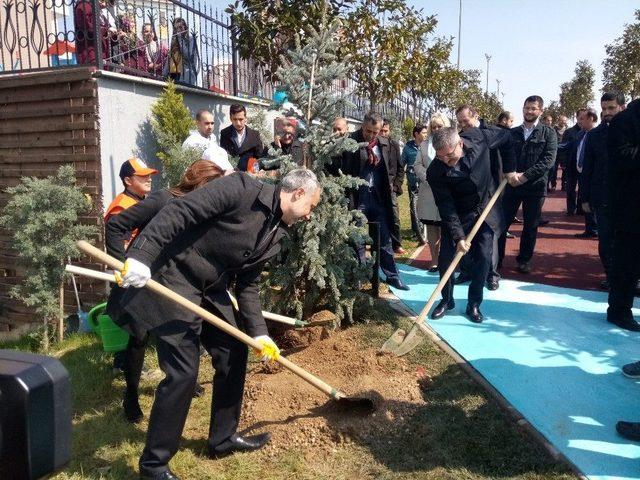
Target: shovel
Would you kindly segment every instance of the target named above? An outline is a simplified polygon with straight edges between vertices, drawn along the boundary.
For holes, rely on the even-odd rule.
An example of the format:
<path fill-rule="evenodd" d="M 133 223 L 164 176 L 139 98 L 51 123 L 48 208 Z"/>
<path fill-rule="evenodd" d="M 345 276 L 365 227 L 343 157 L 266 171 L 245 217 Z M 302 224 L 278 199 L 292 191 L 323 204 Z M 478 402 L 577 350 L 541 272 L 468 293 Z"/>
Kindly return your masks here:
<path fill-rule="evenodd" d="M 421 343 L 425 335 L 429 335 L 430 331 L 424 322 L 431 308 L 460 261 L 465 254 L 464 252 L 457 252 L 451 263 L 425 305 L 415 320 L 412 329 L 407 333 L 402 329 L 396 330 L 393 334 L 382 346 L 382 350 L 393 353 L 397 356 L 402 356 L 408 353 Z M 475 236 L 507 184 L 507 179 L 504 178 L 484 209 L 474 225 L 466 240 L 470 243 Z"/>
<path fill-rule="evenodd" d="M 116 282 L 114 274 L 90 269 L 69 264 L 65 265 L 65 271 L 71 274 L 73 279 L 73 274 L 75 274 L 109 282 L 114 283 Z M 265 311 L 262 311 L 263 316 L 267 319 L 281 323 L 297 327 L 303 327 L 320 325 L 326 322 L 306 322 L 289 317 Z M 233 305 L 236 310 L 238 310 L 237 300 L 229 293 Z"/>
<path fill-rule="evenodd" d="M 72 282 L 75 296 L 77 304 L 77 313 L 79 324 L 78 328 L 78 332 L 83 333 L 89 332 L 90 328 L 88 322 L 88 312 L 83 311 L 81 302 L 79 296 L 78 290 L 74 275 L 71 275 Z"/>
<path fill-rule="evenodd" d="M 251 337 L 210 312 L 177 294 L 168 288 L 153 280 L 149 280 L 145 286 L 157 294 L 175 302 L 214 326 L 244 343 L 255 350 L 262 350 L 262 345 Z M 338 405 L 353 412 L 370 413 L 375 409 L 374 403 L 371 399 L 365 398 L 349 397 L 344 393 L 334 388 L 322 380 L 303 369 L 283 356 L 279 356 L 276 361 L 296 375 L 322 392 L 338 403 Z M 81 251 L 115 270 L 122 270 L 124 264 L 87 242 L 82 240 L 77 242 L 78 247 Z"/>

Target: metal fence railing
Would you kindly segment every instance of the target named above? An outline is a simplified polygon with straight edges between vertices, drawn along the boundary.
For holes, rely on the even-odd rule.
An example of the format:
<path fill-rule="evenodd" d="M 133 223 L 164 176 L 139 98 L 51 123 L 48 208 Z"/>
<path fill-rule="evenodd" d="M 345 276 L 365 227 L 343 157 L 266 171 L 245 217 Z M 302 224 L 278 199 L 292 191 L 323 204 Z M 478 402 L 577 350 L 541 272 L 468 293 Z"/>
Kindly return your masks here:
<path fill-rule="evenodd" d="M 266 99 L 272 99 L 277 87 L 266 80 L 262 68 L 250 59 L 241 59 L 234 44 L 228 15 L 197 0 L 4 0 L 0 12 L 0 74 L 43 70 L 81 65 L 94 66 L 99 69 L 164 80 L 171 78 L 176 82 L 221 93 Z M 336 87 L 347 93 L 354 106 L 344 114 L 359 119 L 368 108 L 368 102 L 354 94 L 356 84 L 352 81 L 343 81 Z M 415 115 L 407 98 L 401 95 L 392 102 L 381 106 L 382 113 L 404 119 L 410 112 Z"/>

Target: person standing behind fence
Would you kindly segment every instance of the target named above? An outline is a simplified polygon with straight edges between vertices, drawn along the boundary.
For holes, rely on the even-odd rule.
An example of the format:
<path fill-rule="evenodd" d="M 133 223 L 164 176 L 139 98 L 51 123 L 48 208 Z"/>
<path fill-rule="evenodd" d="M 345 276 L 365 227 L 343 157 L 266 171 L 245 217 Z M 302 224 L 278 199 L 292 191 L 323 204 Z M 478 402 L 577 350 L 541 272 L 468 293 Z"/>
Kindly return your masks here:
<path fill-rule="evenodd" d="M 413 139 L 406 143 L 402 151 L 401 162 L 406 172 L 407 180 L 407 189 L 409 197 L 409 204 L 412 230 L 420 245 L 424 245 L 426 241 L 424 230 L 425 229 L 417 214 L 417 207 L 420 179 L 415 175 L 414 166 L 422 143 L 427 139 L 429 132 L 428 126 L 423 125 L 416 125 L 412 131 Z"/>
<path fill-rule="evenodd" d="M 142 29 L 142 44 L 138 59 L 138 69 L 157 77 L 161 77 L 163 68 L 168 56 L 168 48 L 166 44 L 158 41 L 154 26 L 150 23 L 144 23 Z"/>
<path fill-rule="evenodd" d="M 427 170 L 431 163 L 436 158 L 436 153 L 432 143 L 432 139 L 433 133 L 441 129 L 450 127 L 450 122 L 448 118 L 440 112 L 436 112 L 430 119 L 428 125 L 426 138 L 421 144 L 414 163 L 414 172 L 419 185 L 417 204 L 417 215 L 420 220 L 426 227 L 426 233 L 427 241 L 431 257 L 431 264 L 429 271 L 433 273 L 438 271 L 438 260 L 440 248 L 441 227 L 442 223 L 440 217 L 433 195 L 433 193 L 426 177 Z"/>
<path fill-rule="evenodd" d="M 230 156 L 235 157 L 239 157 L 237 168 L 240 171 L 248 171 L 248 167 L 255 164 L 262 155 L 264 148 L 259 132 L 250 128 L 246 125 L 247 119 L 247 114 L 246 109 L 243 105 L 235 104 L 231 104 L 229 111 L 231 125 L 221 130 L 220 135 L 220 146 L 225 149 Z"/>
<path fill-rule="evenodd" d="M 171 79 L 177 83 L 189 85 L 197 85 L 197 79 L 201 64 L 198 48 L 196 35 L 194 33 L 190 34 L 186 21 L 183 18 L 177 17 L 173 21 L 173 32 L 168 55 L 163 72 L 164 76 Z"/>
<path fill-rule="evenodd" d="M 98 1 L 99 10 L 97 17 L 99 24 L 95 25 L 95 20 L 93 8 L 94 2 L 87 0 L 82 0 L 75 3 L 74 8 L 74 20 L 75 28 L 77 60 L 80 65 L 97 65 L 97 53 L 95 49 L 96 35 L 100 40 L 102 59 L 106 59 L 109 54 L 110 46 L 110 38 L 118 34 L 114 25 L 111 25 L 106 13 L 106 1 L 102 0 Z"/>

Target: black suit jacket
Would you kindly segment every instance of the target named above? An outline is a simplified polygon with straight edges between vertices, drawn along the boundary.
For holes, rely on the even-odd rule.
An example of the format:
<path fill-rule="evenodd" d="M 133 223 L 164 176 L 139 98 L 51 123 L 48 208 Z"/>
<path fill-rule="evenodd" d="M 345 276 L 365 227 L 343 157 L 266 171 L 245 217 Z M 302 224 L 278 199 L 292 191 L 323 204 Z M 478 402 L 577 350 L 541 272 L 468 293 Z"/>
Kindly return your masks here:
<path fill-rule="evenodd" d="M 593 207 L 600 207 L 608 204 L 609 163 L 607 145 L 608 129 L 608 125 L 604 122 L 587 133 L 584 146 L 583 161 L 583 169 L 579 179 L 579 193 L 581 202 L 587 202 Z"/>
<path fill-rule="evenodd" d="M 260 135 L 257 131 L 245 126 L 246 132 L 245 138 L 242 144 L 238 147 L 235 141 L 236 133 L 234 126 L 231 125 L 221 130 L 220 135 L 220 146 L 225 149 L 230 156 L 235 157 L 239 157 L 238 170 L 242 171 L 246 171 L 249 158 L 253 157 L 257 159 L 262 156 L 264 148 Z"/>
<path fill-rule="evenodd" d="M 395 140 L 389 138 L 390 150 L 390 158 L 389 163 L 393 163 L 394 167 L 389 170 L 395 170 L 395 174 L 392 178 L 390 175 L 390 180 L 393 187 L 393 191 L 397 194 L 402 194 L 402 186 L 404 179 L 404 166 L 401 159 L 401 151 L 399 143 Z"/>
<path fill-rule="evenodd" d="M 510 131 L 496 128 L 487 129 L 471 128 L 460 133 L 464 146 L 464 155 L 458 163 L 458 168 L 450 167 L 438 159 L 432 161 L 427 171 L 427 180 L 433 192 L 435 201 L 443 223 L 456 243 L 464 238 L 488 202 L 495 191 L 495 184 L 492 173 L 490 153 L 491 149 L 501 149 L 503 173 L 513 172 L 515 168 L 515 158 Z M 486 222 L 497 235 L 504 229 L 504 218 L 500 211 L 494 208 L 487 217 Z"/>
<path fill-rule="evenodd" d="M 555 162 L 557 151 L 557 134 L 552 128 L 539 122 L 533 130 L 528 139 L 524 139 L 524 130 L 522 125 L 515 127 L 511 130 L 516 158 L 516 171 L 524 174 L 528 180 L 525 184 L 515 187 L 507 186 L 507 192 L 516 190 L 519 195 L 534 196 L 546 196 L 547 192 L 548 176 L 551 169 Z"/>
<path fill-rule="evenodd" d="M 238 172 L 206 184 L 183 197 L 170 201 L 139 234 L 127 252 L 127 256 L 150 266 L 153 279 L 194 301 L 204 300 L 229 323 L 243 329 L 251 336 L 268 334 L 262 314 L 259 293 L 259 277 L 265 263 L 280 251 L 280 242 L 288 228 L 280 222 L 279 191 L 275 185 L 265 184 L 245 173 Z M 197 321 L 181 307 L 145 289 L 129 288 L 119 303 L 145 330 L 159 327 L 171 329 L 171 321 Z M 235 292 L 240 312 L 234 315 L 226 290 L 235 279 Z"/>
<path fill-rule="evenodd" d="M 378 143 L 381 152 L 383 164 L 389 181 L 388 185 L 379 185 L 378 189 L 383 205 L 388 207 L 387 215 L 391 219 L 393 215 L 391 199 L 391 192 L 394 186 L 393 183 L 397 175 L 398 162 L 394 160 L 391 145 L 388 138 L 382 137 L 378 137 Z M 361 178 L 368 162 L 368 154 L 365 146 L 364 146 L 353 152 L 345 151 L 343 155 L 342 169 L 343 173 L 357 178 Z M 357 190 L 351 190 L 349 193 L 351 208 L 357 208 L 359 202 Z M 350 134 L 350 137 L 359 143 L 369 143 L 364 140 L 361 129 Z"/>
<path fill-rule="evenodd" d="M 615 230 L 638 234 L 640 233 L 640 99 L 636 99 L 628 105 L 626 109 L 618 114 L 612 119 L 608 133 L 608 145 L 610 173 L 610 190 L 611 208 Z"/>

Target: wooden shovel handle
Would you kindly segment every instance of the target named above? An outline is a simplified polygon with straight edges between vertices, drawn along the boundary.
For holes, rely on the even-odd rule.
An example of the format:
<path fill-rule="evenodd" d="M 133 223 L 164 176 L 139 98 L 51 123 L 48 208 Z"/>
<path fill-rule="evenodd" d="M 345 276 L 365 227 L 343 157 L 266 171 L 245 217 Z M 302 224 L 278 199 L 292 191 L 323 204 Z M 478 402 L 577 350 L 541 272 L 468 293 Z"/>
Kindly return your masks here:
<path fill-rule="evenodd" d="M 428 331 L 427 327 L 424 325 L 424 321 L 438 296 L 453 273 L 465 253 L 461 252 L 457 252 L 453 260 L 445 272 L 443 276 L 418 316 L 414 321 L 426 334 Z M 475 236 L 507 184 L 507 179 L 504 178 L 481 213 L 470 232 L 466 237 L 466 241 L 471 242 Z"/>
<path fill-rule="evenodd" d="M 251 337 L 210 312 L 177 294 L 168 288 L 153 280 L 149 280 L 145 287 L 162 296 L 180 305 L 226 333 L 256 350 L 262 350 L 262 345 Z M 335 399 L 346 398 L 344 394 L 282 356 L 276 360 L 286 368 L 327 395 Z M 83 252 L 113 269 L 119 271 L 123 269 L 124 264 L 86 241 L 77 241 L 77 247 Z"/>

